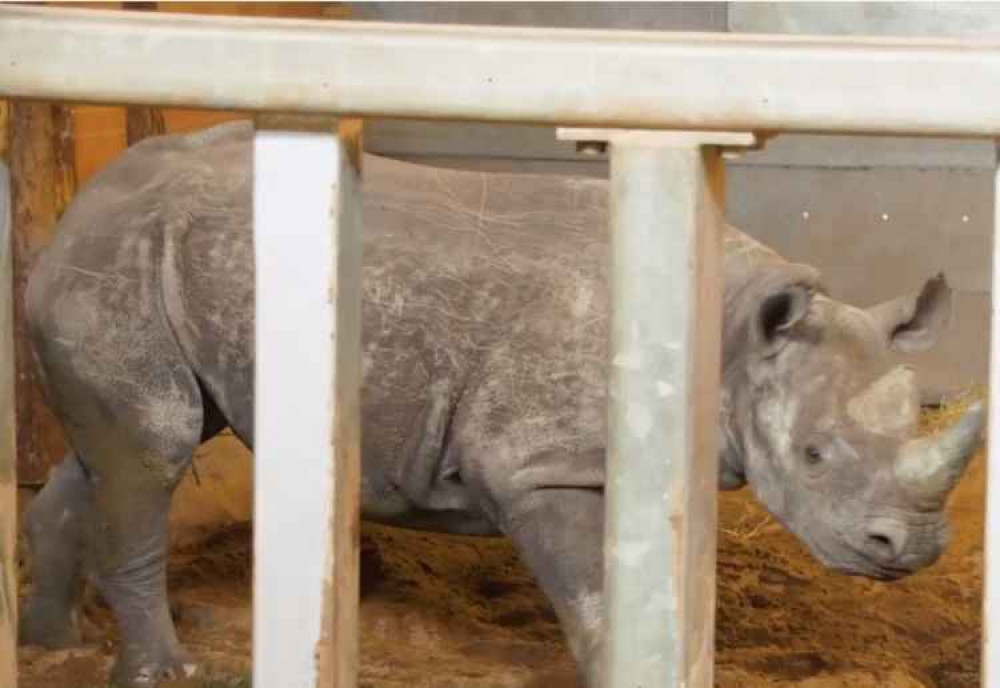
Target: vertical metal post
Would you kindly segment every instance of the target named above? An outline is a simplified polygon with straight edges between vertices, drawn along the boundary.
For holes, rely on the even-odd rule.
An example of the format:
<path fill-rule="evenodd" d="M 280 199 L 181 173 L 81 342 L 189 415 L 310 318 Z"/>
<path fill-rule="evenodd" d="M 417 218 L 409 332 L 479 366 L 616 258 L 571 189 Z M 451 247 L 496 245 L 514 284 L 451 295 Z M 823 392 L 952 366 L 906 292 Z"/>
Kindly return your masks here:
<path fill-rule="evenodd" d="M 0 686 L 13 688 L 16 684 L 17 569 L 16 564 L 16 529 L 17 517 L 15 468 L 16 463 L 14 372 L 13 305 L 12 301 L 13 275 L 11 256 L 11 191 L 8 167 L 0 160 Z"/>
<path fill-rule="evenodd" d="M 988 433 L 986 495 L 986 520 L 984 550 L 982 679 L 980 684 L 985 688 L 996 685 L 1000 682 L 1000 605 L 1000 470 L 999 455 L 993 453 L 992 437 L 1000 437 L 1000 147 L 998 147 L 997 164 L 994 183 L 994 215 L 991 306 L 992 316 L 991 325 Z"/>
<path fill-rule="evenodd" d="M 714 639 L 718 392 L 721 338 L 723 185 L 724 169 L 718 144 L 750 145 L 751 135 L 563 130 L 561 138 L 610 141 L 613 314 L 606 497 L 605 565 L 606 616 L 604 678 L 606 688 L 712 688 Z"/>
<path fill-rule="evenodd" d="M 358 640 L 359 437 L 361 248 L 360 237 L 360 128 L 349 136 L 342 123 L 338 134 L 328 119 L 317 128 L 314 122 L 286 118 L 262 122 L 255 139 L 253 197 L 256 281 L 254 676 L 255 688 L 353 688 L 356 684 Z"/>

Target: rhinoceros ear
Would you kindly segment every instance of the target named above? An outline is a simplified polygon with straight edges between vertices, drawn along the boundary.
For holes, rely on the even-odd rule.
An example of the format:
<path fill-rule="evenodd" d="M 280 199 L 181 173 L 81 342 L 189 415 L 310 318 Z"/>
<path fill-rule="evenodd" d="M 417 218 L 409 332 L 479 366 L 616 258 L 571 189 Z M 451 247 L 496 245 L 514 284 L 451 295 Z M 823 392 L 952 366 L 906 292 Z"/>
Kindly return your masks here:
<path fill-rule="evenodd" d="M 781 351 L 787 343 L 795 327 L 807 315 L 818 284 L 819 273 L 809 266 L 789 265 L 781 278 L 774 283 L 760 302 L 755 318 L 751 323 L 751 336 L 755 350 L 764 358 L 772 357 Z"/>
<path fill-rule="evenodd" d="M 934 345 L 947 326 L 950 317 L 952 297 L 952 291 L 943 274 L 939 274 L 927 281 L 919 293 L 894 299 L 867 309 L 878 329 L 885 334 L 888 344 L 894 350 L 906 353 L 924 350 Z"/>

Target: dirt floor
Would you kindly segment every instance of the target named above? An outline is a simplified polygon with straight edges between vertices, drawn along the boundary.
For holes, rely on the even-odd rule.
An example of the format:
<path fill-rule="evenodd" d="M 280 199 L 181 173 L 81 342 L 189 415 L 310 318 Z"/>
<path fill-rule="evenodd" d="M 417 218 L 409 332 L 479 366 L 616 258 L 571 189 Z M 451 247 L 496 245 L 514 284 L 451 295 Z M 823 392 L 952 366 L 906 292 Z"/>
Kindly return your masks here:
<path fill-rule="evenodd" d="M 746 491 L 721 495 L 717 683 L 720 688 L 788 687 L 809 688 L 971 688 L 979 685 L 984 461 L 980 454 L 952 500 L 953 540 L 946 556 L 937 565 L 903 582 L 885 584 L 824 572 L 792 537 L 769 519 Z M 362 688 L 569 688 L 577 684 L 552 611 L 506 541 L 428 535 L 368 526 L 363 533 Z M 217 534 L 200 547 L 175 552 L 171 568 L 172 593 L 182 640 L 209 669 L 210 679 L 176 684 L 194 687 L 233 688 L 249 686 L 250 611 L 250 530 L 244 525 Z M 104 688 L 114 641 L 108 611 L 92 601 L 87 606 L 90 645 L 77 651 L 46 652 L 31 648 L 20 651 L 21 688 Z"/>

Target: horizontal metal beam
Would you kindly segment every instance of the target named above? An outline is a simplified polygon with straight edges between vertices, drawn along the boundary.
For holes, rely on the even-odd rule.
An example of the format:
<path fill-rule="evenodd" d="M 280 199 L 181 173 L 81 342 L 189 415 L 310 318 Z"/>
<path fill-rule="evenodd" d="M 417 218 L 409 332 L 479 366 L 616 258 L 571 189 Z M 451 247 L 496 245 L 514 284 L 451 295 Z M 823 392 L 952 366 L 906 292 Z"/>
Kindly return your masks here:
<path fill-rule="evenodd" d="M 0 95 L 27 98 L 396 117 L 518 122 L 593 127 L 975 136 L 1000 136 L 1000 42 L 846 38 L 440 26 L 193 16 L 0 6 Z"/>

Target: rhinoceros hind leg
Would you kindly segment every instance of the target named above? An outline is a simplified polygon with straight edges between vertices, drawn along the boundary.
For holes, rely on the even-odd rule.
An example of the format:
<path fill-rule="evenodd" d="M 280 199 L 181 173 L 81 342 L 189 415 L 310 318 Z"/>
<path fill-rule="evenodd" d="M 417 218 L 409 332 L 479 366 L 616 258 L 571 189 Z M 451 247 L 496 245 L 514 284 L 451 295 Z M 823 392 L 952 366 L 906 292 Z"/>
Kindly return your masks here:
<path fill-rule="evenodd" d="M 108 380 L 96 364 L 89 368 L 78 360 L 54 359 L 46 361 L 49 378 L 72 444 L 89 479 L 92 507 L 85 534 L 88 568 L 100 593 L 114 612 L 121 640 L 111 682 L 117 688 L 152 687 L 167 679 L 188 677 L 195 671 L 179 644 L 167 598 L 168 515 L 173 491 L 188 468 L 203 433 L 203 402 L 197 381 L 178 350 L 162 345 L 139 365 Z M 120 379 L 135 380 L 135 386 L 122 385 Z"/>
<path fill-rule="evenodd" d="M 137 447 L 132 441 L 104 442 L 104 452 L 90 464 L 100 483 L 95 495 L 96 529 L 94 533 L 95 565 L 99 590 L 114 612 L 122 640 L 111 683 L 118 688 L 158 685 L 161 680 L 184 678 L 194 673 L 195 666 L 188 661 L 178 641 L 167 597 L 168 516 L 173 491 L 187 467 L 200 438 L 200 426 L 188 438 L 166 438 Z"/>
<path fill-rule="evenodd" d="M 167 596 L 166 566 L 168 551 L 167 521 L 173 485 L 157 484 L 152 475 L 127 477 L 104 486 L 96 494 L 97 515 L 99 524 L 95 539 L 98 588 L 114 612 L 120 633 L 121 640 L 111 682 L 116 688 L 133 688 L 158 685 L 161 680 L 183 678 L 194 673 L 194 665 L 190 663 L 179 644 Z M 142 460 L 161 461 L 163 457 L 146 455 Z"/>
<path fill-rule="evenodd" d="M 54 469 L 48 482 L 32 502 L 26 513 L 26 531 L 29 541 L 33 588 L 32 596 L 23 604 L 19 624 L 19 640 L 21 644 L 42 646 L 51 649 L 72 647 L 81 644 L 82 638 L 78 623 L 78 610 L 83 581 L 84 539 L 87 521 L 91 518 L 92 498 L 91 486 L 76 456 L 71 453 Z"/>

